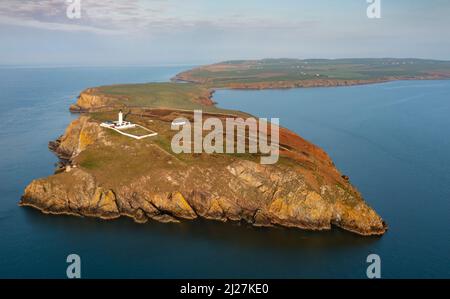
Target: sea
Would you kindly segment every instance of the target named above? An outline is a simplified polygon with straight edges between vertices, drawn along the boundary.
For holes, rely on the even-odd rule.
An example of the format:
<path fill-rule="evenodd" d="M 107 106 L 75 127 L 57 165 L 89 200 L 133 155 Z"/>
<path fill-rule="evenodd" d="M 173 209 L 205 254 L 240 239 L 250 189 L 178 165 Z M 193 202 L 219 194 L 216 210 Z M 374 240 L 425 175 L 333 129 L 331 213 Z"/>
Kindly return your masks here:
<path fill-rule="evenodd" d="M 364 237 L 335 228 L 324 233 L 280 228 L 256 228 L 241 224 L 199 220 L 177 224 L 148 223 L 137 224 L 127 217 L 112 221 L 66 216 L 50 216 L 33 209 L 17 206 L 23 191 L 32 180 L 53 174 L 57 157 L 48 150 L 48 142 L 62 135 L 67 125 L 79 115 L 69 113 L 68 108 L 83 89 L 94 86 L 123 83 L 163 82 L 192 66 L 136 67 L 3 67 L 0 74 L 0 278 L 66 278 L 67 255 L 78 254 L 81 260 L 81 277 L 86 278 L 367 278 L 368 255 L 379 255 L 382 278 L 450 278 L 450 81 L 400 81 L 370 85 L 279 90 L 218 90 L 213 97 L 218 106 L 248 112 L 258 117 L 279 118 L 281 124 L 321 147 L 330 155 L 339 170 L 350 177 L 351 182 L 359 189 L 365 199 L 388 223 L 389 231 L 381 237 Z"/>

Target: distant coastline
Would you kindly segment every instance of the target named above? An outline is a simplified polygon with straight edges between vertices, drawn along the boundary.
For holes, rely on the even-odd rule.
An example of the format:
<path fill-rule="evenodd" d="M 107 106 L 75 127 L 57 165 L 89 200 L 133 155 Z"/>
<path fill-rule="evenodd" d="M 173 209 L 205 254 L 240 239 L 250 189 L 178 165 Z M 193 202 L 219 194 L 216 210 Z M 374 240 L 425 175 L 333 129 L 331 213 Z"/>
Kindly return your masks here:
<path fill-rule="evenodd" d="M 278 89 L 293 88 L 346 86 L 379 83 L 402 80 L 431 80 L 450 79 L 450 61 L 414 59 L 405 59 L 385 58 L 381 59 L 308 59 L 304 60 L 296 59 L 274 59 L 229 61 L 195 68 L 176 75 L 171 81 L 181 81 L 202 84 L 209 86 L 234 89 Z"/>

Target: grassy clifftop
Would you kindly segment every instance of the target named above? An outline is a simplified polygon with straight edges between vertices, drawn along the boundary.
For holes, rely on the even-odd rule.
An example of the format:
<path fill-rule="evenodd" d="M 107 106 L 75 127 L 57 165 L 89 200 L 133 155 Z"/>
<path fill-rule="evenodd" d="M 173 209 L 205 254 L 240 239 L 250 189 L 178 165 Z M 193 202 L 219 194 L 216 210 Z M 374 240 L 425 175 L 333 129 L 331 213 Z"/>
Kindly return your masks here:
<path fill-rule="evenodd" d="M 154 109 L 152 108 L 168 109 L 191 110 L 199 109 L 210 112 L 225 112 L 225 110 L 217 108 L 212 100 L 213 91 L 206 86 L 192 83 L 172 83 L 155 83 L 133 84 L 127 84 L 104 86 L 86 89 L 80 95 L 76 104 L 71 106 L 71 110 L 75 112 L 90 112 L 102 110 L 113 110 L 129 108 Z"/>
<path fill-rule="evenodd" d="M 134 106 L 154 108 L 161 108 L 194 109 L 203 108 L 202 106 L 207 105 L 211 106 L 213 102 L 210 102 L 211 92 L 210 90 L 197 84 L 153 83 L 146 83 L 144 84 L 131 84 L 104 86 L 96 88 L 99 94 L 106 94 L 121 99 L 123 103 L 130 106 Z"/>

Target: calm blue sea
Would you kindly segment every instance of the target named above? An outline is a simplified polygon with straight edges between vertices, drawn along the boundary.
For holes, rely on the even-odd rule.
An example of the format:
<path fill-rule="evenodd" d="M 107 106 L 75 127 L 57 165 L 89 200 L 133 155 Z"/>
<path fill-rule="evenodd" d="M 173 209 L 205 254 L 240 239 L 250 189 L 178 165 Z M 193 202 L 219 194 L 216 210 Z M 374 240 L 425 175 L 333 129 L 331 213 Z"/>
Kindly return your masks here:
<path fill-rule="evenodd" d="M 265 229 L 203 221 L 178 224 L 151 223 L 144 225 L 135 224 L 131 220 L 103 221 L 95 219 L 44 215 L 37 211 L 16 206 L 24 188 L 31 180 L 52 174 L 57 159 L 47 148 L 47 143 L 62 134 L 69 122 L 76 117 L 68 112 L 68 108 L 83 88 L 105 84 L 164 81 L 188 67 L 125 67 L 121 68 L 0 68 L 0 117 L 2 126 L 0 140 L 0 277 L 65 278 L 67 254 L 76 253 L 81 256 L 82 277 L 89 278 L 210 278 L 215 277 L 312 278 L 364 278 L 367 266 L 366 257 L 373 252 L 381 256 L 382 276 L 388 278 L 425 277 L 450 277 L 450 81 L 410 81 L 351 87 L 256 91 L 219 91 L 214 95 L 220 106 L 245 111 L 261 117 L 279 117 L 282 124 L 322 147 L 330 154 L 339 169 L 350 177 L 369 203 L 384 217 L 390 226 L 389 232 L 381 238 L 365 238 L 337 229 L 327 232 L 308 232 L 292 229 Z"/>

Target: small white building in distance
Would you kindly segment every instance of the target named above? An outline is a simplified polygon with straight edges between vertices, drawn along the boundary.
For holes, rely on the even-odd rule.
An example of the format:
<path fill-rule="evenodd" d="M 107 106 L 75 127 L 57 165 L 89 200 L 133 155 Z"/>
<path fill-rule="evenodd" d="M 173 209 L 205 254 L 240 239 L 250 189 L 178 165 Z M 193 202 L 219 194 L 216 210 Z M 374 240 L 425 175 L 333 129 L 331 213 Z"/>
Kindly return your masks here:
<path fill-rule="evenodd" d="M 103 122 L 100 126 L 108 128 L 117 129 L 123 129 L 132 128 L 136 127 L 136 125 L 130 122 L 126 121 L 123 120 L 123 114 L 121 110 L 120 110 L 118 114 L 118 120 L 116 121 L 111 121 Z"/>

